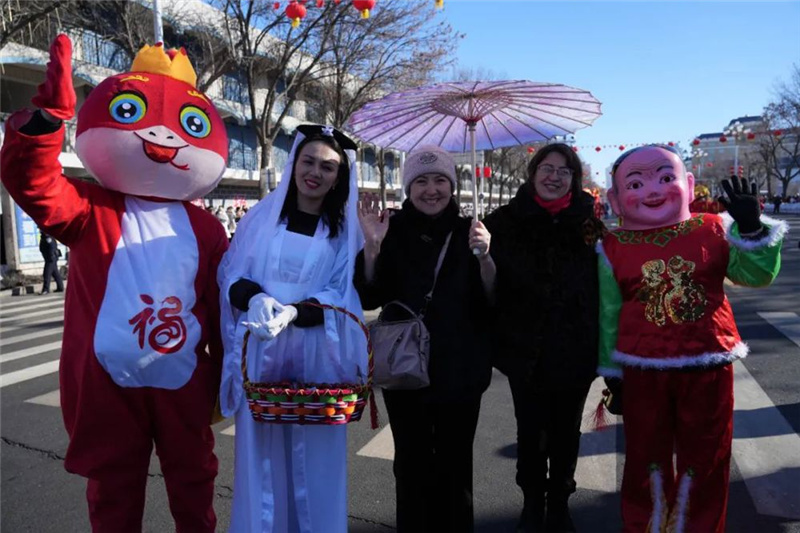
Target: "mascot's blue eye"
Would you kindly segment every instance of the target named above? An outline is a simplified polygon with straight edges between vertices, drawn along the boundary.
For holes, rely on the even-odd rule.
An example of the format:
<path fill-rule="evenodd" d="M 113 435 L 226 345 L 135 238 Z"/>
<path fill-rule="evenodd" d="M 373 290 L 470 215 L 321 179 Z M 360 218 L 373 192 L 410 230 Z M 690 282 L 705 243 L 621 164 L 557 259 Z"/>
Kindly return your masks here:
<path fill-rule="evenodd" d="M 131 124 L 137 122 L 143 118 L 147 110 L 147 105 L 143 98 L 133 93 L 122 93 L 113 98 L 109 105 L 109 112 L 115 121 L 125 124 Z"/>
<path fill-rule="evenodd" d="M 207 114 L 199 108 L 194 106 L 187 106 L 182 109 L 180 113 L 180 123 L 184 130 L 190 135 L 196 138 L 206 138 L 211 132 L 211 123 Z"/>

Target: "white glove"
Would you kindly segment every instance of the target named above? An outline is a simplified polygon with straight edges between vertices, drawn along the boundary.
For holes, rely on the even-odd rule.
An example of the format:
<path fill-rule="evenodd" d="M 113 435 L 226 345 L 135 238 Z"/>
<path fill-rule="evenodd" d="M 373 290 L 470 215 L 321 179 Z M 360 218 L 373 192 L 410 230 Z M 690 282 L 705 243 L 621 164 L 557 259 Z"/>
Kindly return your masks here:
<path fill-rule="evenodd" d="M 280 333 L 288 327 L 290 323 L 296 319 L 298 314 L 297 308 L 291 305 L 281 306 L 281 308 L 277 315 L 271 320 L 266 323 L 267 340 L 273 339 Z"/>
<path fill-rule="evenodd" d="M 268 322 L 274 319 L 277 314 L 284 310 L 284 306 L 279 302 L 265 293 L 258 293 L 249 300 L 248 304 L 247 321 L 243 324 L 247 326 L 251 333 L 261 340 L 267 340 L 274 337 L 268 336 L 267 327 Z"/>

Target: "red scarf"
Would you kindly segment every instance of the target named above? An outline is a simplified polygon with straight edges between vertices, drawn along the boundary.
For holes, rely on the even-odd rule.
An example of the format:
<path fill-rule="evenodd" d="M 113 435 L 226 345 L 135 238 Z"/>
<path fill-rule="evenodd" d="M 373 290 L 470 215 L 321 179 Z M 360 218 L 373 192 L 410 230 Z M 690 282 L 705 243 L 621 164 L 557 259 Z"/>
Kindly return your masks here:
<path fill-rule="evenodd" d="M 534 201 L 551 214 L 552 217 L 570 205 L 572 194 L 570 190 L 566 195 L 554 200 L 545 200 L 534 194 Z"/>

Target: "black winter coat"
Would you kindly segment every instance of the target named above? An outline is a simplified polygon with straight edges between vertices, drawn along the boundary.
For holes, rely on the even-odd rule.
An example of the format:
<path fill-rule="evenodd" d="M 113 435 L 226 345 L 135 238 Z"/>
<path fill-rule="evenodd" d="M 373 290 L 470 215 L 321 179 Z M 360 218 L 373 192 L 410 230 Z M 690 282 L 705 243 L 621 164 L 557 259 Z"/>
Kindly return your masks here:
<path fill-rule="evenodd" d="M 596 242 L 604 230 L 603 224 L 593 216 L 593 198 L 585 192 L 573 199 L 568 207 L 553 216 L 534 201 L 530 183 L 525 183 L 510 202 L 487 216 L 484 223 L 492 235 L 491 254 L 497 267 L 495 324 L 493 330 L 494 365 L 506 375 L 521 377 L 537 388 L 555 390 L 589 385 L 596 375 L 598 344 L 598 294 Z"/>
<path fill-rule="evenodd" d="M 39 249 L 45 262 L 54 262 L 58 260 L 58 244 L 55 238 L 49 235 L 42 233 L 40 238 Z"/>
<path fill-rule="evenodd" d="M 447 397 L 452 400 L 454 395 L 482 393 L 488 386 L 491 376 L 491 357 L 489 351 L 489 310 L 481 281 L 478 262 L 468 246 L 470 220 L 458 217 L 458 209 L 453 200 L 441 216 L 434 219 L 422 214 L 407 200 L 401 211 L 391 217 L 388 230 L 376 263 L 375 277 L 371 283 L 365 282 L 363 250 L 357 257 L 354 283 L 365 309 L 374 309 L 394 300 L 399 300 L 416 312 L 422 308 L 425 296 L 433 284 L 433 275 L 441 248 L 449 231 L 453 232 L 424 321 L 430 333 L 430 353 L 429 372 L 432 392 L 439 397 Z M 404 318 L 400 316 L 388 319 Z"/>

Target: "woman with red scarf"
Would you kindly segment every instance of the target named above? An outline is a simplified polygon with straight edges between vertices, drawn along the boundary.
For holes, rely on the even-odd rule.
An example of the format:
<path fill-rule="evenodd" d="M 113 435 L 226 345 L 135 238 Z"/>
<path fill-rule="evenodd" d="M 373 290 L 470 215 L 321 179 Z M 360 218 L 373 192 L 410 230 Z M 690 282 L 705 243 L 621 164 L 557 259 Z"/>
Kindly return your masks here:
<path fill-rule="evenodd" d="M 574 531 L 567 504 L 568 498 L 577 489 L 574 477 L 578 454 L 582 413 L 590 385 L 595 378 L 598 328 L 598 289 L 595 244 L 604 231 L 603 223 L 595 216 L 593 196 L 581 190 L 582 166 L 579 157 L 566 144 L 550 144 L 539 150 L 528 165 L 528 181 L 521 186 L 514 199 L 488 216 L 484 222 L 492 237 L 491 254 L 497 266 L 494 354 L 494 365 L 509 377 L 517 422 L 518 453 L 516 482 L 523 491 L 524 505 L 517 531 Z"/>

